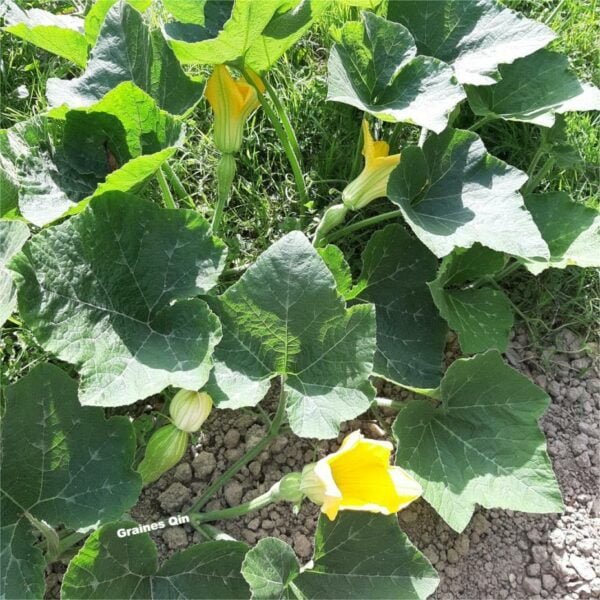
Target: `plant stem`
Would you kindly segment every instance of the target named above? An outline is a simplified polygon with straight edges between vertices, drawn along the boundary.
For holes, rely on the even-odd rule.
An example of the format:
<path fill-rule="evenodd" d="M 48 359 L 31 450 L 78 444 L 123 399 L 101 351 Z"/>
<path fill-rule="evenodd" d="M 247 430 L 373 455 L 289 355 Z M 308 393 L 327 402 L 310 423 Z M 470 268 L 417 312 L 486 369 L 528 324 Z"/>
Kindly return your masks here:
<path fill-rule="evenodd" d="M 429 131 L 427 128 L 423 127 L 421 130 L 418 142 L 418 147 L 422 148 L 427 138 Z"/>
<path fill-rule="evenodd" d="M 156 171 L 156 176 L 163 198 L 166 207 L 170 209 L 177 209 L 177 206 L 175 202 L 172 194 L 166 180 L 161 167 Z"/>
<path fill-rule="evenodd" d="M 529 193 L 533 192 L 547 173 L 551 170 L 554 165 L 555 161 L 553 157 L 548 157 L 546 161 L 536 175 L 529 180 L 526 185 L 524 189 L 524 193 Z"/>
<path fill-rule="evenodd" d="M 82 533 L 76 531 L 72 533 L 67 535 L 60 540 L 58 545 L 58 549 L 56 555 L 52 561 L 56 560 L 62 556 L 69 549 L 83 539 L 87 537 L 90 533 Z"/>
<path fill-rule="evenodd" d="M 235 157 L 231 154 L 223 154 L 220 159 L 217 168 L 217 179 L 218 195 L 217 202 L 213 216 L 212 223 L 212 234 L 218 235 L 222 217 L 225 207 L 228 203 L 235 174 L 236 168 Z"/>
<path fill-rule="evenodd" d="M 226 482 L 236 474 L 248 463 L 260 454 L 271 442 L 278 434 L 285 417 L 286 398 L 285 389 L 285 379 L 282 377 L 279 402 L 276 413 L 266 436 L 262 440 L 239 459 L 210 485 L 186 514 L 195 513 L 199 512 L 210 499 L 214 493 L 224 486 Z"/>
<path fill-rule="evenodd" d="M 326 241 L 329 243 L 344 237 L 350 233 L 370 226 L 378 223 L 398 217 L 402 214 L 400 210 L 389 211 L 351 224 L 338 230 L 329 236 L 326 236 Z"/>
<path fill-rule="evenodd" d="M 300 216 L 304 215 L 308 199 L 308 195 L 301 166 L 299 159 L 294 149 L 294 143 L 288 135 L 284 126 L 280 121 L 277 115 L 261 91 L 255 84 L 251 76 L 242 67 L 241 71 L 247 82 L 255 88 L 259 100 L 280 141 L 282 144 L 292 170 L 298 194 L 300 198 Z"/>
<path fill-rule="evenodd" d="M 271 490 L 246 503 L 226 509 L 218 510 L 206 513 L 197 513 L 191 515 L 192 521 L 197 524 L 220 520 L 230 519 L 245 515 L 249 512 L 261 509 L 276 501 Z"/>
<path fill-rule="evenodd" d="M 470 131 L 476 131 L 482 127 L 489 122 L 495 119 L 495 117 L 489 116 L 490 115 L 483 117 L 477 121 L 471 126 L 467 129 Z"/>
<path fill-rule="evenodd" d="M 301 169 L 302 167 L 302 157 L 301 152 L 295 131 L 290 121 L 287 113 L 284 107 L 275 91 L 268 81 L 265 78 L 264 83 L 270 99 L 274 105 L 291 145 Z"/>
<path fill-rule="evenodd" d="M 187 192 L 181 181 L 170 165 L 166 161 L 162 166 L 163 171 L 180 200 L 186 203 L 190 208 L 195 209 L 196 207 L 191 196 Z"/>

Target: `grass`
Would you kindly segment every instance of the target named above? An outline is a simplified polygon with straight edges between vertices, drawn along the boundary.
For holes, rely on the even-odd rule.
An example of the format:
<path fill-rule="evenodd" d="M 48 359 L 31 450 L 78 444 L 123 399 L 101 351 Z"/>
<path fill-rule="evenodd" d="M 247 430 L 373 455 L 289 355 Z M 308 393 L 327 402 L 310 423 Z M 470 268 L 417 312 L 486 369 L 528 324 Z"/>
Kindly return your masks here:
<path fill-rule="evenodd" d="M 331 42 L 329 29 L 358 14 L 357 9 L 336 7 L 275 66 L 268 76 L 290 116 L 300 142 L 309 194 L 311 227 L 315 227 L 319 213 L 327 206 L 340 201 L 341 191 L 361 166 L 357 141 L 362 115 L 351 107 L 326 101 L 326 63 Z M 273 129 L 260 109 L 248 124 L 246 141 L 238 157 L 238 173 L 231 202 L 224 216 L 223 231 L 230 249 L 231 267 L 244 268 L 282 234 L 297 227 L 296 189 L 287 159 Z M 597 318 L 600 308 L 600 281 L 597 272 L 570 268 L 563 271 L 550 270 L 535 278 L 521 269 L 501 283 L 525 317 L 535 345 L 544 346 L 560 327 L 570 327 L 589 339 L 597 335 Z M 7 127 L 45 109 L 44 89 L 47 78 L 77 75 L 77 69 L 10 36 L 3 35 L 0 126 Z M 551 26 L 559 34 L 551 48 L 568 53 L 575 71 L 582 78 L 600 85 L 600 52 L 597 45 L 599 14 L 598 0 L 506 0 L 507 5 Z M 564 190 L 579 202 L 600 207 L 598 194 L 600 138 L 600 115 L 594 112 L 566 116 L 566 131 L 569 140 L 581 153 L 581 164 L 571 168 L 554 168 L 541 180 L 537 191 Z M 212 118 L 206 102 L 202 101 L 188 120 L 188 138 L 185 146 L 172 165 L 201 212 L 210 218 L 216 200 L 214 174 L 218 156 L 210 139 Z M 528 170 L 539 143 L 540 128 L 520 123 L 495 122 L 483 127 L 479 132 L 491 152 L 523 170 Z M 0 348 L 11 370 L 3 376 L 13 381 L 41 355 L 26 331 L 14 326 L 3 338 Z M 364 230 L 347 237 L 341 244 L 354 271 L 360 270 L 360 253 L 372 231 Z M 84 2 L 32 0 L 21 5 L 59 12 L 72 12 Z M 419 129 L 408 125 L 397 128 L 399 145 L 418 140 Z M 392 208 L 387 200 L 380 200 L 360 213 L 358 220 Z M 389 140 L 394 126 L 376 123 L 379 134 Z M 151 184 L 145 193 L 158 199 L 158 186 Z M 28 93 L 19 98 L 23 86 Z"/>

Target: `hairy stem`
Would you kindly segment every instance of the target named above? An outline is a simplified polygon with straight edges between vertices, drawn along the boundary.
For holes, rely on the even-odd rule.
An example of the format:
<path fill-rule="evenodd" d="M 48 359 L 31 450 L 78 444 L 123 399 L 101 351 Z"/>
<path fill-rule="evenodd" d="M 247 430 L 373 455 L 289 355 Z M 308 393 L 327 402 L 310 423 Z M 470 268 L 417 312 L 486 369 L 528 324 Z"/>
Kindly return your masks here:
<path fill-rule="evenodd" d="M 297 142 L 295 134 L 289 135 L 285 127 L 280 120 L 261 90 L 255 85 L 251 76 L 243 69 L 241 69 L 242 73 L 249 84 L 254 86 L 259 100 L 280 141 L 282 144 L 292 170 L 296 187 L 300 200 L 299 213 L 304 215 L 308 200 L 308 196 L 299 157 L 294 150 L 294 140 L 297 147 Z M 286 114 L 285 119 L 289 122 Z M 267 90 L 272 89 L 266 86 Z M 293 131 L 290 124 L 290 131 Z"/>
<path fill-rule="evenodd" d="M 191 514 L 191 521 L 197 524 L 220 520 L 230 519 L 245 515 L 249 512 L 261 509 L 276 501 L 272 490 L 269 491 L 246 503 L 240 505 L 225 509 L 213 511 L 206 513 L 199 513 Z"/>
<path fill-rule="evenodd" d="M 156 176 L 163 198 L 166 207 L 170 209 L 178 209 L 174 199 L 161 167 L 156 171 Z"/>
<path fill-rule="evenodd" d="M 399 217 L 402 214 L 400 210 L 394 210 L 359 221 L 342 228 L 328 236 L 326 236 L 326 241 L 328 244 L 344 237 L 350 233 L 376 224 L 381 222 Z"/>
<path fill-rule="evenodd" d="M 284 380 L 282 377 L 279 401 L 276 413 L 265 437 L 232 465 L 219 477 L 209 486 L 187 513 L 188 514 L 199 512 L 210 499 L 214 493 L 220 489 L 247 464 L 259 455 L 271 442 L 278 435 L 285 418 L 286 398 Z"/>
<path fill-rule="evenodd" d="M 172 187 L 179 198 L 181 200 L 192 209 L 196 208 L 192 198 L 187 192 L 181 181 L 167 161 L 162 165 L 162 169 Z"/>

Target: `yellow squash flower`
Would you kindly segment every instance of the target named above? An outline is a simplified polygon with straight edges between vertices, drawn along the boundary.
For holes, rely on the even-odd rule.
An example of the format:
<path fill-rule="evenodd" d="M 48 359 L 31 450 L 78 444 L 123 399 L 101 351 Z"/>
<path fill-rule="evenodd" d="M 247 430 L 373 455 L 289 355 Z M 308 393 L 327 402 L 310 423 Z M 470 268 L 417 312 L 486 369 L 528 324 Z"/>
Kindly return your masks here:
<path fill-rule="evenodd" d="M 370 132 L 367 122 L 363 119 L 362 128 L 364 141 L 363 146 L 363 154 L 365 158 L 365 166 L 359 176 L 347 185 L 342 194 L 342 200 L 347 207 L 352 210 L 357 210 L 364 207 L 377 198 L 386 196 L 389 177 L 400 160 L 400 154 L 389 155 L 389 144 L 384 141 L 375 141 Z"/>
<path fill-rule="evenodd" d="M 233 78 L 225 65 L 217 65 L 208 81 L 206 86 L 205 95 L 214 112 L 214 136 L 215 144 L 222 153 L 228 154 L 237 152 L 241 148 L 244 125 L 246 121 L 260 105 L 255 87 L 242 78 L 238 79 Z M 258 75 L 250 73 L 254 83 L 262 93 L 266 88 Z"/>
<path fill-rule="evenodd" d="M 419 483 L 401 468 L 389 464 L 393 446 L 389 442 L 366 439 L 358 430 L 346 437 L 338 451 L 304 468 L 302 474 L 301 491 L 313 501 L 322 505 L 322 511 L 333 521 L 340 510 L 351 510 L 375 512 L 387 515 L 395 513 L 408 505 L 422 495 L 422 489 Z"/>

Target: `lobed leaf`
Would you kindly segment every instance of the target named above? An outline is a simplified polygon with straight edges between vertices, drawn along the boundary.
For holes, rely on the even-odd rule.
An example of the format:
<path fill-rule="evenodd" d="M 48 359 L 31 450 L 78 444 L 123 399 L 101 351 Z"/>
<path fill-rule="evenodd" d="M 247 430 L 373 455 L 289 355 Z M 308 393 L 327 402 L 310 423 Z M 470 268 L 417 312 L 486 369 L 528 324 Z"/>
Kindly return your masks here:
<path fill-rule="evenodd" d="M 411 543 L 399 527 L 396 515 L 385 516 L 377 514 L 347 511 L 340 513 L 334 522 L 322 515 L 319 520 L 316 535 L 313 562 L 292 582 L 306 598 L 317 599 L 350 598 L 404 599 L 425 599 L 434 592 L 439 582 L 436 572 L 427 560 Z"/>
<path fill-rule="evenodd" d="M 8 262 L 22 247 L 29 237 L 29 230 L 26 224 L 20 221 L 0 220 L 0 328 L 4 324 L 6 320 L 12 313 L 16 307 L 16 290 L 10 272 L 5 268 Z"/>
<path fill-rule="evenodd" d="M 109 191 L 137 191 L 175 151 L 182 137 L 181 123 L 158 108 L 153 100 L 131 82 L 124 82 L 107 94 L 100 102 L 86 109 L 60 110 L 45 116 L 38 116 L 0 132 L 0 170 L 8 184 L 14 186 L 21 214 L 34 225 L 43 226 L 61 217 L 84 199 Z"/>
<path fill-rule="evenodd" d="M 41 9 L 22 10 L 13 0 L 4 0 L 4 6 L 0 8 L 0 17 L 3 17 L 6 24 L 4 30 L 13 35 L 47 51 L 67 59 L 82 67 L 86 66 L 88 51 L 88 45 L 84 33 L 83 20 L 77 17 L 68 15 L 56 15 Z"/>
<path fill-rule="evenodd" d="M 436 256 L 443 257 L 459 247 L 468 248 L 477 242 L 494 250 L 522 257 L 548 257 L 548 248 L 541 236 L 518 191 L 527 179 L 526 174 L 489 154 L 479 136 L 471 132 L 449 128 L 439 135 L 431 134 L 422 147 L 410 146 L 403 150 L 402 159 L 390 177 L 387 190 L 389 199 L 399 206 L 406 220 L 417 236 Z"/>
<path fill-rule="evenodd" d="M 437 407 L 424 400 L 411 400 L 398 415 L 393 427 L 398 446 L 396 462 L 412 474 L 421 484 L 424 491 L 423 496 L 452 528 L 460 532 L 467 526 L 477 504 L 487 508 L 500 508 L 540 513 L 560 512 L 563 508 L 561 496 L 546 449 L 545 438 L 537 423 L 550 402 L 548 396 L 525 377 L 504 364 L 498 351 L 492 350 L 472 358 L 456 360 L 449 368 L 440 386 L 441 406 Z"/>
<path fill-rule="evenodd" d="M 414 37 L 420 54 L 435 57 L 453 66 L 456 76 L 461 83 L 481 86 L 494 84 L 500 77 L 497 66 L 528 55 L 545 46 L 557 36 L 553 31 L 541 23 L 528 19 L 493 0 L 403 0 L 389 3 L 388 18 L 406 26 Z"/>
<path fill-rule="evenodd" d="M 179 1 L 170 1 L 167 6 L 179 21 L 165 24 L 164 33 L 178 59 L 185 64 L 214 64 L 233 63 L 250 68 L 258 73 L 264 73 L 303 35 L 327 7 L 327 3 L 320 0 L 262 0 L 258 2 L 251 0 L 237 0 L 233 3 L 196 3 L 195 10 L 184 15 Z"/>
<path fill-rule="evenodd" d="M 547 127 L 552 127 L 555 121 L 555 115 L 573 111 L 600 110 L 600 90 L 591 84 L 581 83 L 570 69 L 567 57 L 547 50 L 540 51 L 516 61 L 512 64 L 499 67 L 501 80 L 493 86 L 478 87 L 466 86 L 469 103 L 476 115 L 490 116 L 507 120 L 528 122 Z"/>
<path fill-rule="evenodd" d="M 95 45 L 102 26 L 108 12 L 119 0 L 95 0 L 85 17 L 84 26 L 86 37 L 90 46 Z M 152 0 L 126 0 L 128 4 L 135 8 L 138 12 L 142 13 L 150 7 Z M 191 0 L 196 2 L 199 0 Z"/>
<path fill-rule="evenodd" d="M 37 365 L 27 376 L 7 389 L 7 401 L 0 441 L 2 453 L 1 518 L 1 585 L 4 598 L 39 598 L 44 596 L 44 573 L 46 562 L 32 531 L 32 523 L 41 522 L 47 527 L 85 528 L 117 518 L 135 503 L 141 490 L 141 478 L 131 467 L 135 450 L 135 438 L 131 424 L 126 417 L 115 417 L 105 420 L 102 409 L 82 407 L 77 402 L 77 384 L 57 367 L 49 364 Z"/>
<path fill-rule="evenodd" d="M 369 382 L 375 345 L 375 314 L 371 305 L 354 306 L 348 309 L 336 290 L 334 278 L 321 258 L 303 234 L 294 231 L 272 245 L 242 277 L 221 296 L 210 303 L 223 325 L 223 338 L 215 352 L 215 369 L 207 390 L 221 407 L 232 408 L 256 405 L 266 393 L 270 379 L 278 375 L 284 378 L 287 397 L 287 412 L 291 427 L 297 435 L 323 439 L 337 436 L 342 421 L 356 417 L 367 409 L 375 393 Z"/>
<path fill-rule="evenodd" d="M 362 272 L 354 292 L 355 298 L 375 304 L 377 325 L 377 345 L 374 362 L 373 373 L 399 385 L 420 389 L 429 389 L 438 387 L 441 378 L 442 358 L 447 328 L 440 317 L 432 300 L 427 284 L 435 275 L 437 263 L 436 259 L 420 242 L 409 235 L 401 225 L 395 224 L 373 234 L 362 256 L 363 263 Z"/>
<path fill-rule="evenodd" d="M 417 48 L 409 31 L 402 25 L 388 21 L 369 12 L 363 12 L 361 22 L 347 22 L 337 34 L 338 40 L 332 48 L 328 64 L 328 99 L 352 105 L 383 120 L 413 123 L 440 133 L 448 124 L 449 114 L 465 96 L 461 86 L 456 81 L 451 68 L 435 58 L 427 57 L 416 57 Z"/>
<path fill-rule="evenodd" d="M 55 107 L 65 104 L 71 108 L 91 106 L 122 82 L 132 82 L 154 99 L 161 108 L 173 114 L 183 114 L 197 103 L 203 93 L 203 84 L 188 77 L 159 32 L 151 31 L 140 13 L 124 0 L 119 0 L 108 11 L 100 30 L 85 71 L 80 77 L 69 80 L 49 78 L 47 84 L 47 96 L 50 106 Z"/>
<path fill-rule="evenodd" d="M 136 527 L 137 523 L 125 521 L 105 525 L 90 536 L 81 550 L 71 561 L 63 580 L 61 596 L 64 600 L 80 600 L 94 598 L 123 598 L 145 600 L 162 600 L 168 598 L 205 600 L 244 600 L 248 598 L 248 588 L 239 571 L 248 546 L 240 542 L 230 541 L 217 541 L 198 544 L 173 555 L 159 568 L 157 548 L 147 533 L 118 538 L 118 531 Z"/>
<path fill-rule="evenodd" d="M 250 587 L 253 600 L 271 600 L 275 598 L 296 598 L 294 579 L 298 577 L 300 570 L 298 560 L 292 548 L 285 542 L 277 538 L 266 537 L 260 540 L 256 545 L 247 552 L 243 562 L 241 571 L 242 575 Z"/>
<path fill-rule="evenodd" d="M 533 194 L 525 198 L 526 204 L 550 249 L 550 258 L 545 261 L 525 261 L 526 268 L 534 274 L 538 274 L 548 268 L 564 268 L 570 265 L 582 267 L 600 267 L 600 211 L 575 202 L 564 192 L 550 192 L 543 194 Z"/>
<path fill-rule="evenodd" d="M 10 263 L 17 284 L 20 315 L 43 348 L 77 367 L 80 373 L 80 400 L 83 405 L 116 406 L 125 405 L 159 392 L 170 385 L 192 390 L 200 388 L 207 380 L 212 364 L 211 355 L 222 334 L 218 319 L 197 295 L 206 293 L 214 287 L 224 264 L 225 250 L 223 243 L 210 235 L 208 223 L 194 211 L 163 209 L 130 195 L 112 192 L 93 200 L 85 211 L 60 225 L 47 229 L 36 235 Z"/>
<path fill-rule="evenodd" d="M 461 348 L 464 353 L 472 354 L 494 348 L 502 352 L 506 349 L 514 318 L 510 300 L 502 291 L 488 286 L 472 286 L 480 279 L 494 274 L 504 267 L 504 256 L 477 244 L 467 250 L 457 249 L 442 261 L 436 279 L 429 283 L 433 299 L 441 315 L 458 335 Z"/>

